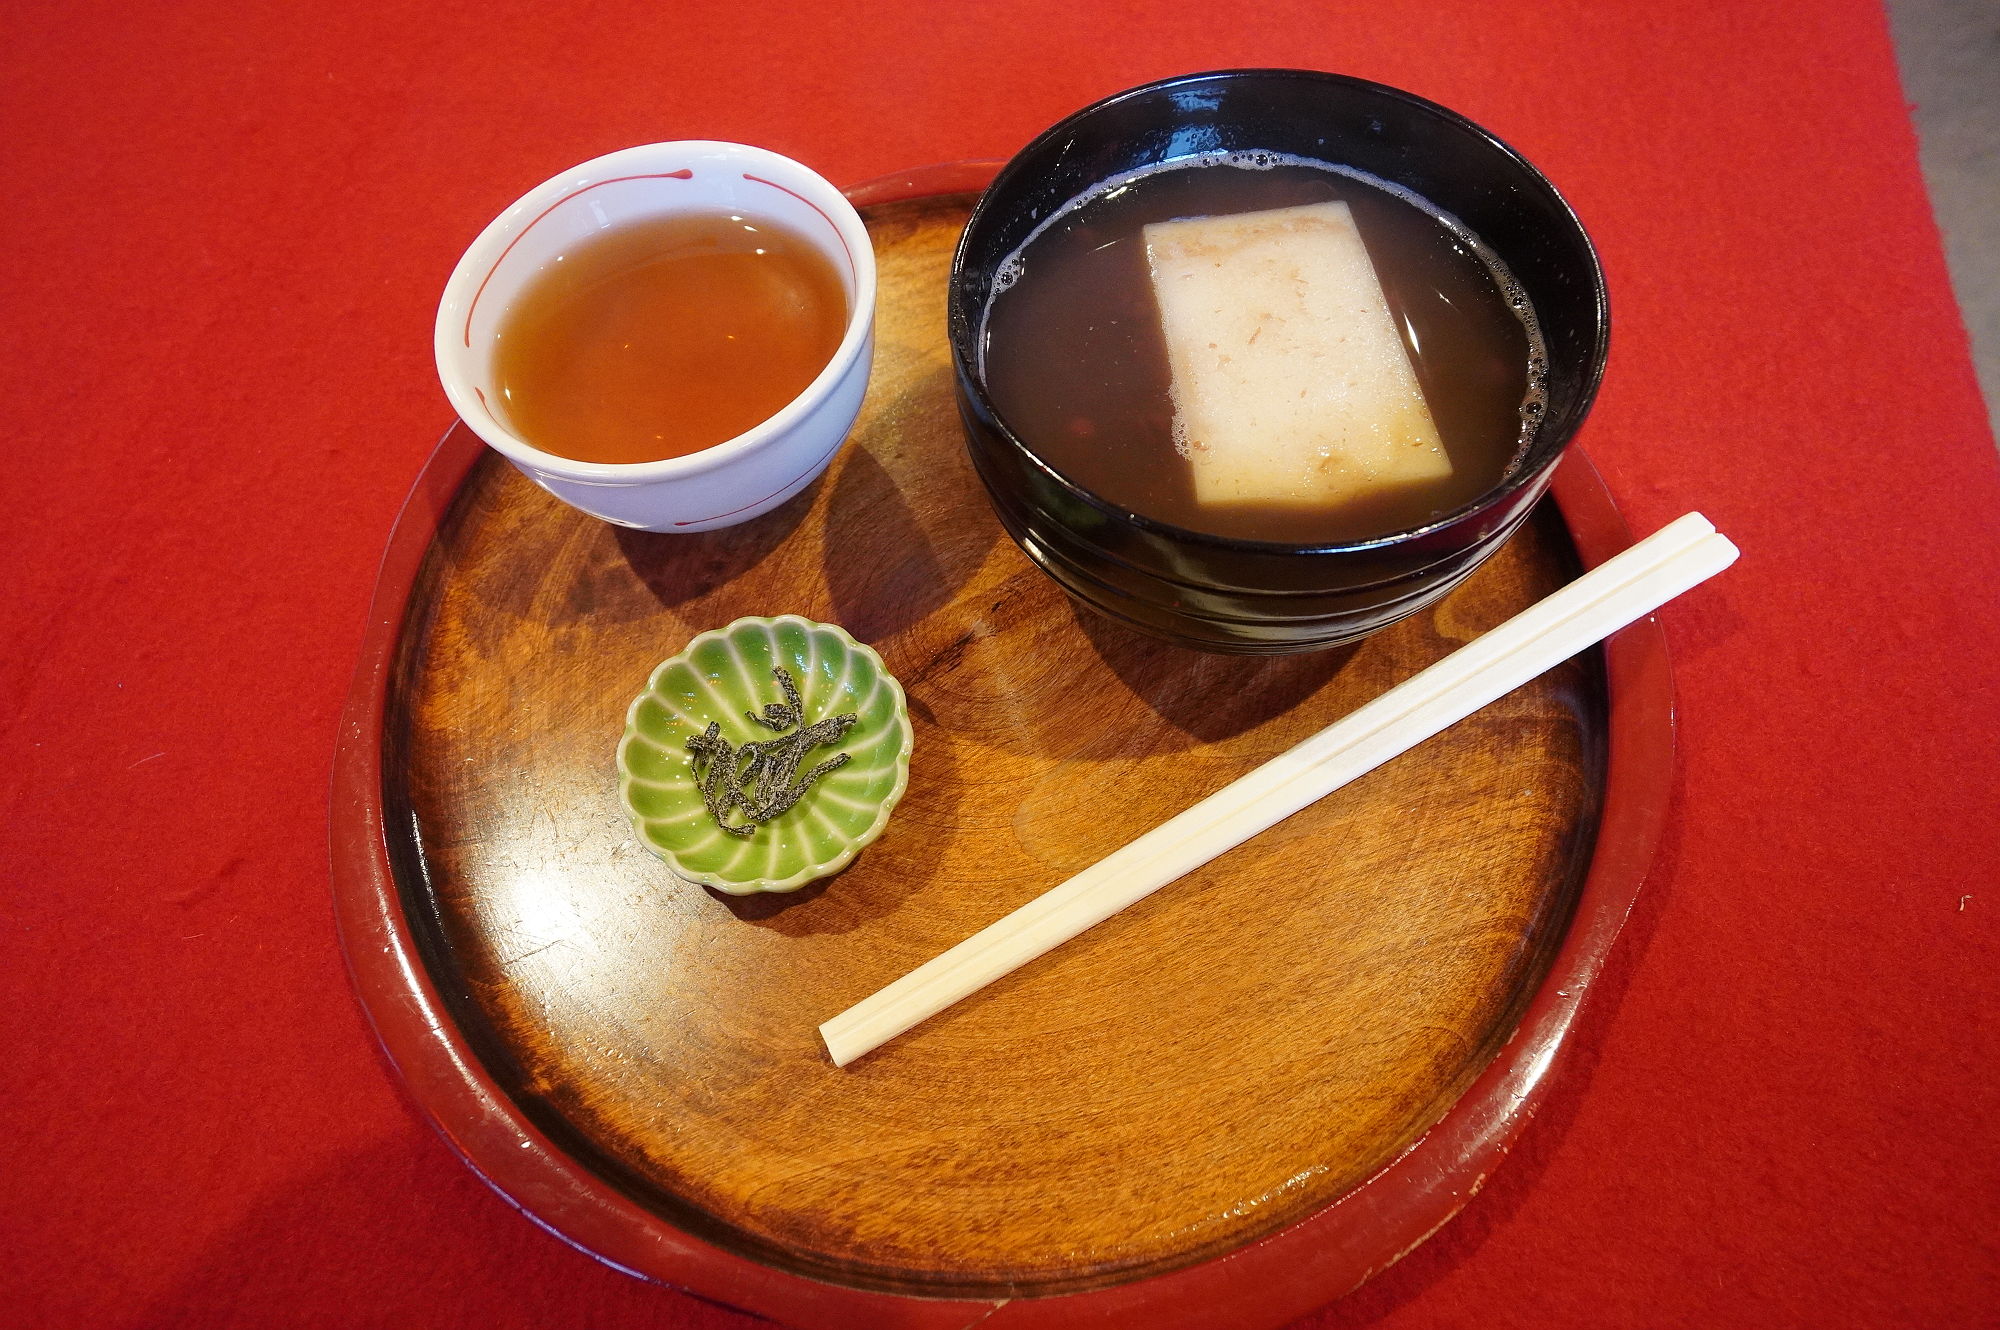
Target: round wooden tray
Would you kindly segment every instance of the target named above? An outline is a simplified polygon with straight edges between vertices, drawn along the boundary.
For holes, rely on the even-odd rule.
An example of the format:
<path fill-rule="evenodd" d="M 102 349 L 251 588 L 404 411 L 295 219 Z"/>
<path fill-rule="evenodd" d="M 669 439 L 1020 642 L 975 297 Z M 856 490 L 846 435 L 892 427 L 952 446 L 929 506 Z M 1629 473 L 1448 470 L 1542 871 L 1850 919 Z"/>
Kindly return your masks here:
<path fill-rule="evenodd" d="M 455 426 L 437 449 L 391 539 L 336 762 L 332 816 L 336 908 L 353 980 L 392 1062 L 467 1162 L 534 1218 L 616 1266 L 802 1326 L 1277 1325 L 1345 1292 L 1413 1246 L 1462 1205 L 1520 1128 L 1650 862 L 1671 776 L 1671 698 L 1659 629 L 1648 619 L 845 1070 L 830 1065 L 818 1023 L 1478 634 L 1630 542 L 1593 470 L 1573 453 L 1542 510 L 1490 563 L 1440 605 L 1353 648 L 1301 657 L 1237 658 L 1187 653 L 1083 615 L 1022 558 L 989 512 L 961 445 L 942 322 L 949 253 L 987 166 L 924 172 L 857 191 L 881 259 L 877 366 L 856 436 L 820 483 L 759 521 L 697 536 L 623 532 L 557 504 Z M 735 899 L 676 882 L 634 839 L 617 802 L 613 758 L 626 706 L 656 662 L 737 615 L 788 612 L 836 622 L 877 647 L 907 688 L 917 734 L 908 795 L 882 839 L 841 876 L 792 895 Z"/>

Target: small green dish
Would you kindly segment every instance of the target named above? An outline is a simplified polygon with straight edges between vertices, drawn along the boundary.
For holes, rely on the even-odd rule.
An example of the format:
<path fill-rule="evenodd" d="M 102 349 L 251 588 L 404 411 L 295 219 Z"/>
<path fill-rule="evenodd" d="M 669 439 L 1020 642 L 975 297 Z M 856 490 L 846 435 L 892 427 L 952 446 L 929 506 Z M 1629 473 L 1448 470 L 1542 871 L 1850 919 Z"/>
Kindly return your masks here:
<path fill-rule="evenodd" d="M 629 709 L 618 755 L 620 796 L 640 840 L 680 877 L 733 895 L 792 891 L 843 868 L 879 835 L 906 788 L 913 737 L 904 692 L 876 652 L 833 625 L 787 615 L 743 618 L 695 637 L 682 652 L 659 665 Z M 859 718 L 836 742 L 810 752 L 802 766 L 846 753 L 847 761 L 814 783 L 797 803 L 741 838 L 721 831 L 705 803 L 687 740 L 703 735 L 712 721 L 730 745 L 771 740 L 774 732 L 748 715 L 785 700 L 773 668 L 782 666 L 796 679 L 804 724 L 852 712 Z"/>

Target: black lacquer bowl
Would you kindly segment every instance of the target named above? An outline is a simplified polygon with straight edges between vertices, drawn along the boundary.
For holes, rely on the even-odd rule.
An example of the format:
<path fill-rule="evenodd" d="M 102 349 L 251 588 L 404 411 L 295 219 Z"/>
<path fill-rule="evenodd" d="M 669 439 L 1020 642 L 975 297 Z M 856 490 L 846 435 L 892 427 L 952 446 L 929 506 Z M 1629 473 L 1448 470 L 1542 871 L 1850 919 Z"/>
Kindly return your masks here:
<path fill-rule="evenodd" d="M 1119 93 L 1072 115 L 1039 136 L 1006 165 L 979 201 L 953 258 L 948 311 L 958 395 L 973 461 L 1004 527 L 1030 558 L 1078 601 L 1117 620 L 1187 646 L 1227 652 L 1299 652 L 1353 641 L 1429 605 L 1458 583 L 1507 538 L 1547 487 L 1555 465 L 1589 410 L 1603 372 L 1610 333 L 1605 285 L 1596 253 L 1570 207 L 1534 166 L 1488 132 L 1450 110 L 1394 88 L 1338 75 L 1299 70 L 1236 70 L 1175 77 Z M 1361 542 L 1307 545 L 1225 538 L 1180 528 L 1111 503 L 1065 477 L 1011 429 L 979 379 L 977 341 L 996 271 L 1043 217 L 1110 176 L 1198 153 L 1263 150 L 1345 165 L 1403 185 L 1460 219 L 1499 254 L 1525 290 L 1539 318 L 1549 355 L 1545 412 L 1519 461 L 1493 490 L 1424 526 Z"/>

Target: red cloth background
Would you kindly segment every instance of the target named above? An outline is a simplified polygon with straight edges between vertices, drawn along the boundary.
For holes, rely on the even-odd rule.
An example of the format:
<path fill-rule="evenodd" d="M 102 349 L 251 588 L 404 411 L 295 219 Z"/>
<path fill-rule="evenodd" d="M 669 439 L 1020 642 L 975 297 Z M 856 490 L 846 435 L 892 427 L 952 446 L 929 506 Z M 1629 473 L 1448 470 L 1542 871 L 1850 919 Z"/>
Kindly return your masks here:
<path fill-rule="evenodd" d="M 1148 77 L 1232 65 L 1307 65 L 1385 80 L 1461 109 L 1522 149 L 1566 191 L 1603 249 L 1614 299 L 1614 358 L 1584 441 L 1637 530 L 1698 507 L 1744 547 L 1738 568 L 1665 612 L 1682 705 L 1683 769 L 1668 842 L 1546 1110 L 1481 1196 L 1433 1242 L 1307 1326 L 1942 1326 L 2000 1321 L 2000 852 L 2000 591 L 2000 477 L 1921 183 L 1882 14 L 1867 0 L 1761 5 L 1430 0 L 1420 5 L 1011 2 L 973 5 L 401 3 L 357 10 L 201 0 L 11 9 L 0 46 L 0 303 L 5 523 L 0 525 L 0 1069 L 0 1321 L 19 1326 L 740 1326 L 752 1319 L 614 1273 L 534 1227 L 481 1185 L 424 1126 L 382 1063 L 347 985 L 327 906 L 326 773 L 379 552 L 412 478 L 450 419 L 428 353 L 435 298 L 462 247 L 518 192 L 576 160 L 654 138 L 717 137 L 770 145 L 846 182 L 940 159 L 1008 155 L 1061 113 Z"/>

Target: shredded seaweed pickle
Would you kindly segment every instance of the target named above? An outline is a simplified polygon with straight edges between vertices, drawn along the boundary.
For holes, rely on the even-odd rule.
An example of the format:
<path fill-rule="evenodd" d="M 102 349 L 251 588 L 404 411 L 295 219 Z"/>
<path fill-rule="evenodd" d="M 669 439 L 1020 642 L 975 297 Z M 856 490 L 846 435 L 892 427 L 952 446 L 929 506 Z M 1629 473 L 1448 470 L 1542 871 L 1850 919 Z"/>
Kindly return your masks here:
<path fill-rule="evenodd" d="M 818 779 L 847 763 L 850 754 L 839 753 L 798 775 L 799 765 L 812 750 L 835 743 L 859 720 L 855 713 L 846 713 L 803 725 L 803 704 L 793 676 L 781 665 L 771 670 L 785 695 L 785 702 L 767 704 L 758 712 L 744 713 L 754 723 L 776 732 L 781 737 L 734 746 L 721 737 L 719 722 L 711 722 L 703 733 L 686 740 L 695 779 L 707 809 L 722 831 L 748 839 L 760 825 L 789 811 Z M 728 818 L 740 810 L 742 821 L 733 825 Z"/>

